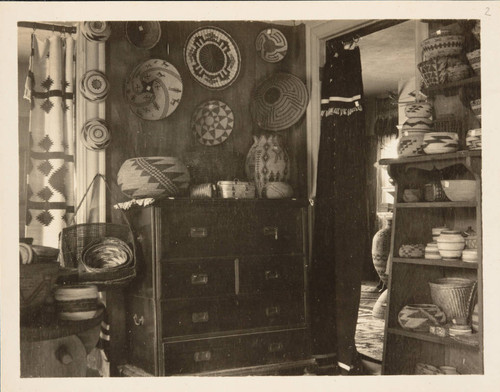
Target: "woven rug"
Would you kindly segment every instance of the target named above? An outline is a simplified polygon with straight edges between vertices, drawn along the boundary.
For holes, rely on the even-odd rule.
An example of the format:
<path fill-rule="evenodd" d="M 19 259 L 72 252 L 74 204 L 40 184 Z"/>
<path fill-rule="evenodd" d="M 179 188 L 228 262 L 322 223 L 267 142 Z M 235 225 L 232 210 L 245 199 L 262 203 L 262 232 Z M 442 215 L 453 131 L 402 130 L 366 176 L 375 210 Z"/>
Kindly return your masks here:
<path fill-rule="evenodd" d="M 372 315 L 372 310 L 375 303 L 380 295 L 377 291 L 373 291 L 376 285 L 376 283 L 369 282 L 362 285 L 361 297 L 358 315 L 358 320 L 355 338 L 357 349 L 359 353 L 378 361 L 382 361 L 383 346 L 384 326 L 385 323 L 383 319 L 374 318 Z"/>

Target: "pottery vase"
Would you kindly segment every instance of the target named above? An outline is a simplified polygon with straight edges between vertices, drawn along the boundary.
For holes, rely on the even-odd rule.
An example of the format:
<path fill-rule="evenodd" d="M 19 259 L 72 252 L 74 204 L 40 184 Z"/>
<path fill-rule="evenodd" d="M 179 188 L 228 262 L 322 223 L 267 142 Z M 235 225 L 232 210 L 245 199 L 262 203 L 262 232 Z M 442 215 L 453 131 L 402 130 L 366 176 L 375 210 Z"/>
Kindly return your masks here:
<path fill-rule="evenodd" d="M 290 175 L 290 162 L 288 154 L 278 134 L 264 134 L 260 136 L 254 136 L 254 142 L 247 155 L 245 166 L 245 170 L 248 180 L 254 182 L 256 187 L 258 196 L 263 198 L 263 191 L 267 183 L 274 182 L 288 182 Z"/>
<path fill-rule="evenodd" d="M 390 251 L 391 230 L 392 218 L 384 218 L 383 221 L 383 225 L 381 229 L 374 235 L 372 242 L 372 258 L 374 267 L 382 282 L 386 285 L 388 284 L 388 276 L 386 273 L 387 262 L 389 257 Z"/>

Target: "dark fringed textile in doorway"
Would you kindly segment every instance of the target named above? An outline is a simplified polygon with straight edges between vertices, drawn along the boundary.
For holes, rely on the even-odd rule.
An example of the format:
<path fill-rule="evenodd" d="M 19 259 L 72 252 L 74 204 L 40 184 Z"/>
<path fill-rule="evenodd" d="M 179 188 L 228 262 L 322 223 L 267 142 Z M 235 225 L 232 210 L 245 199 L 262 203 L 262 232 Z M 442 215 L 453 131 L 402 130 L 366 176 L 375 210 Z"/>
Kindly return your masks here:
<path fill-rule="evenodd" d="M 313 348 L 314 354 L 318 356 L 330 353 L 336 354 L 337 360 L 348 365 L 352 363 L 357 353 L 354 341 L 358 311 L 363 261 L 368 256 L 368 235 L 367 230 L 365 160 L 365 122 L 362 104 L 362 92 L 361 65 L 359 47 L 347 51 L 339 43 L 327 46 L 327 62 L 324 69 L 322 92 L 322 117 L 317 180 L 317 190 L 315 206 L 315 224 L 313 242 L 313 260 L 311 270 L 311 305 Z"/>

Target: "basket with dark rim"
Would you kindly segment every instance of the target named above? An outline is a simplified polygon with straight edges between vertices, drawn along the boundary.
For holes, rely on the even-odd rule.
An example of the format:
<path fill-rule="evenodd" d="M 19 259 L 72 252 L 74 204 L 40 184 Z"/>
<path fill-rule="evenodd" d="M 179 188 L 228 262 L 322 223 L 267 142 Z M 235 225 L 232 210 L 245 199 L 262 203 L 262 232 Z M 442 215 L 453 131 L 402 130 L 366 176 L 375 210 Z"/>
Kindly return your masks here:
<path fill-rule="evenodd" d="M 133 232 L 125 214 L 121 212 L 126 224 L 108 223 L 94 223 L 76 224 L 63 229 L 61 233 L 61 251 L 63 258 L 63 267 L 78 271 L 78 283 L 93 284 L 98 286 L 100 290 L 109 287 L 125 285 L 131 281 L 136 275 L 136 250 Z M 90 249 L 95 249 L 95 245 L 102 244 L 104 240 L 111 238 L 119 241 L 121 245 L 130 247 L 126 252 L 128 256 L 126 261 L 117 266 L 109 268 L 89 268 L 88 261 L 84 260 L 86 252 Z M 105 178 L 101 174 L 97 174 L 93 179 L 76 210 L 74 216 L 76 217 L 77 212 L 95 181 L 100 178 L 104 181 L 108 190 L 111 191 Z"/>

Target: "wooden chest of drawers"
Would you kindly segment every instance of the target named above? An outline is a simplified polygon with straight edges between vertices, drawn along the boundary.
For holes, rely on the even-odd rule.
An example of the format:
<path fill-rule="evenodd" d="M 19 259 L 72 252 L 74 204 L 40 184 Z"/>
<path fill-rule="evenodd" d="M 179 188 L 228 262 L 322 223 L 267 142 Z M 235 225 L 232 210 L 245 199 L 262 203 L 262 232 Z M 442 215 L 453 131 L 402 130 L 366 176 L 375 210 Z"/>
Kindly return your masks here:
<path fill-rule="evenodd" d="M 277 364 L 303 360 L 309 357 L 309 340 L 307 296 L 307 206 L 304 200 L 200 200 L 170 199 L 151 207 L 129 210 L 128 215 L 138 239 L 138 277 L 127 290 L 127 328 L 129 339 L 129 363 L 155 375 L 192 374 L 224 369 Z"/>

